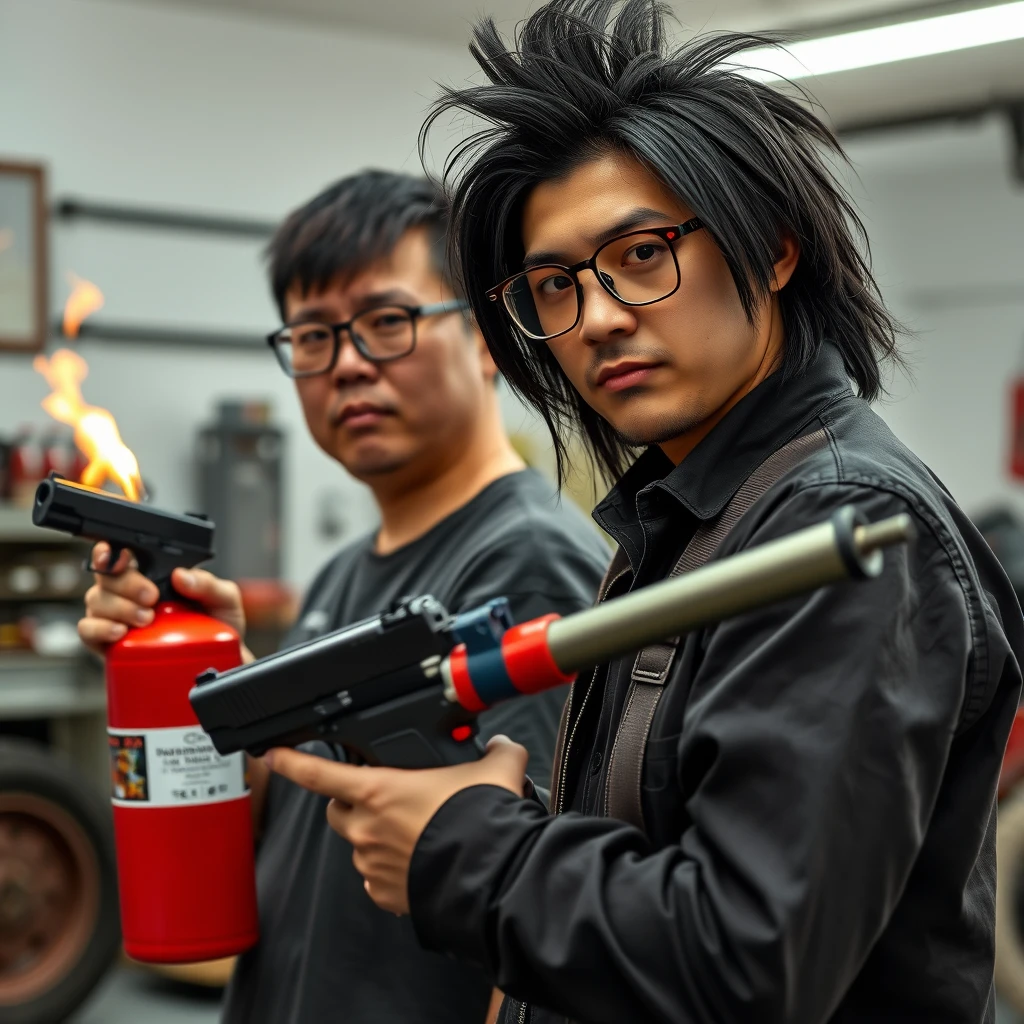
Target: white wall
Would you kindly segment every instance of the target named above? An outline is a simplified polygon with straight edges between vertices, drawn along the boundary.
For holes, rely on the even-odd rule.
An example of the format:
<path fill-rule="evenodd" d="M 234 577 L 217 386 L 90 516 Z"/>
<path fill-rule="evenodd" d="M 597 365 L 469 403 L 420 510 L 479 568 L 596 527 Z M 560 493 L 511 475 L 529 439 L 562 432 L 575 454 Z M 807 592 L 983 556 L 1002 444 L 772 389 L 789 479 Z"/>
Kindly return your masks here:
<path fill-rule="evenodd" d="M 891 307 L 913 333 L 902 344 L 911 363 L 912 381 L 900 374 L 892 382 L 892 395 L 877 407 L 899 436 L 933 468 L 969 515 L 997 503 L 1008 503 L 1024 516 L 1024 485 L 1012 480 L 1007 471 L 1010 430 L 1009 385 L 1016 376 L 1024 377 L 1024 184 L 1011 179 L 1008 128 L 994 119 L 970 127 L 918 130 L 903 136 L 850 144 L 850 154 L 860 172 L 860 203 L 872 239 L 877 276 Z"/>
<path fill-rule="evenodd" d="M 42 159 L 50 167 L 51 193 L 276 218 L 340 175 L 370 165 L 417 171 L 415 137 L 438 80 L 460 80 L 472 69 L 462 44 L 441 48 L 282 22 L 91 0 L 0 0 L 0 156 Z M 880 280 L 891 305 L 918 331 L 912 343 L 916 380 L 895 380 L 893 400 L 879 407 L 898 433 L 928 461 L 969 511 L 1006 498 L 1024 507 L 1020 487 L 1005 476 L 1008 380 L 1024 361 L 1024 189 L 1010 183 L 1005 129 L 991 123 L 976 129 L 932 130 L 850 146 L 861 180 L 856 186 L 872 237 Z M 290 385 L 262 352 L 249 355 L 86 342 L 80 345 L 92 368 L 85 397 L 114 411 L 162 505 L 185 510 L 193 503 L 192 446 L 194 435 L 221 395 L 267 396 L 289 433 L 285 574 L 301 586 L 336 544 L 317 535 L 317 506 L 324 496 L 340 504 L 351 529 L 364 528 L 374 516 L 367 494 L 315 448 L 306 434 Z M 101 316 L 111 321 L 181 324 L 263 332 L 277 320 L 266 292 L 257 245 L 84 223 L 53 226 L 53 308 L 61 306 L 67 269 L 99 282 L 109 297 Z M 0 432 L 44 417 L 37 407 L 47 388 L 25 359 L 0 355 Z M 996 302 L 977 289 L 997 284 L 1017 291 Z M 513 429 L 523 415 L 508 401 Z"/>

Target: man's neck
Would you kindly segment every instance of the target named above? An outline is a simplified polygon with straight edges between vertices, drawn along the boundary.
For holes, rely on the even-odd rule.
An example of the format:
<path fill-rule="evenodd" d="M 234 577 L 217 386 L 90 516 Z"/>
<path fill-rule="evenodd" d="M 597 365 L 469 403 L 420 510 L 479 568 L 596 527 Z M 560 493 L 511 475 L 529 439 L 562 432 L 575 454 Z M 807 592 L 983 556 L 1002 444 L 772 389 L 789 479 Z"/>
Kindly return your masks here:
<path fill-rule="evenodd" d="M 389 554 L 417 539 L 472 499 L 491 483 L 502 477 L 525 468 L 525 464 L 513 448 L 500 424 L 500 419 L 496 414 L 492 422 L 474 431 L 470 443 L 428 476 L 411 486 L 392 488 L 371 485 L 381 514 L 381 525 L 373 548 L 377 554 Z"/>

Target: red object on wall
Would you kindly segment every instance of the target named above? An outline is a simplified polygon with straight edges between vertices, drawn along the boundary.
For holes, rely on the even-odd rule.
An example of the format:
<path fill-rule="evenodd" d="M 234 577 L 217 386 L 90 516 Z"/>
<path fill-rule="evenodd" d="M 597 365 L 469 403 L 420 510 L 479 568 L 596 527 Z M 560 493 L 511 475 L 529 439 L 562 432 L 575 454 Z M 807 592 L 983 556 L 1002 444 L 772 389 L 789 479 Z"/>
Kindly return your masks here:
<path fill-rule="evenodd" d="M 31 507 L 37 486 L 43 475 L 43 452 L 30 427 L 23 426 L 16 437 L 11 455 L 9 469 L 9 483 L 10 497 L 14 504 L 21 507 Z"/>
<path fill-rule="evenodd" d="M 122 926 L 126 954 L 136 960 L 154 963 L 186 963 L 229 957 L 252 947 L 258 938 L 251 800 L 244 774 L 244 755 L 221 758 L 199 725 L 187 697 L 197 675 L 208 669 L 226 670 L 240 664 L 240 637 L 231 627 L 173 601 L 159 604 L 150 626 L 130 630 L 107 654 L 108 727 Z"/>
<path fill-rule="evenodd" d="M 1019 480 L 1024 480 L 1024 378 L 1018 377 L 1011 386 L 1011 420 L 1010 461 L 1009 470 L 1012 477 Z"/>
<path fill-rule="evenodd" d="M 1002 763 L 998 787 L 998 797 L 1002 800 L 1024 777 L 1024 707 L 1017 711 L 1008 740 Z"/>
<path fill-rule="evenodd" d="M 73 442 L 69 443 L 68 437 L 55 430 L 51 430 L 44 434 L 42 442 L 43 460 L 41 477 L 45 478 L 53 472 L 65 479 L 77 479 L 74 474 L 76 449 Z"/>

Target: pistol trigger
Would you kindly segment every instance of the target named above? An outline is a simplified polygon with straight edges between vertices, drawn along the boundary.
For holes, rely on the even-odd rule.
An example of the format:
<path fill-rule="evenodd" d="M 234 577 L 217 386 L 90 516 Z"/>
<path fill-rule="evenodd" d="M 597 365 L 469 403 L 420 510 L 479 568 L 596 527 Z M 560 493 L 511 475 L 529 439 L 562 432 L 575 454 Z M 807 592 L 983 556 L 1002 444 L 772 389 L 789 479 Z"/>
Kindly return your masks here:
<path fill-rule="evenodd" d="M 114 576 L 119 574 L 112 572 L 109 568 L 105 570 L 99 568 L 92 564 L 92 554 L 84 563 L 84 570 L 103 576 Z M 108 567 L 112 567 L 116 565 L 124 548 L 124 545 L 117 545 L 108 542 L 110 547 L 110 555 L 108 561 Z"/>

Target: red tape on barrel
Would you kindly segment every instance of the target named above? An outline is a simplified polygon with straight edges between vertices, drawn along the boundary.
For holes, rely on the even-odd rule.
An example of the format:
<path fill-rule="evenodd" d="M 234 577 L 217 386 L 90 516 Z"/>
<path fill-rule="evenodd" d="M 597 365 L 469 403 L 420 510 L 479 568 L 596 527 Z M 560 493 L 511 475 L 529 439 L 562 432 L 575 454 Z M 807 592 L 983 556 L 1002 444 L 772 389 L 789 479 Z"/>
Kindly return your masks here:
<path fill-rule="evenodd" d="M 469 673 L 467 652 L 465 644 L 460 644 L 451 651 L 449 658 L 449 670 L 453 687 L 460 705 L 469 711 L 478 712 L 485 710 L 487 706 L 482 702 L 477 694 Z"/>
<path fill-rule="evenodd" d="M 547 630 L 550 623 L 560 618 L 558 614 L 550 614 L 513 627 L 506 631 L 502 639 L 502 656 L 508 676 L 518 691 L 524 694 L 537 693 L 575 680 L 576 674 L 566 675 L 555 662 L 547 645 Z"/>

